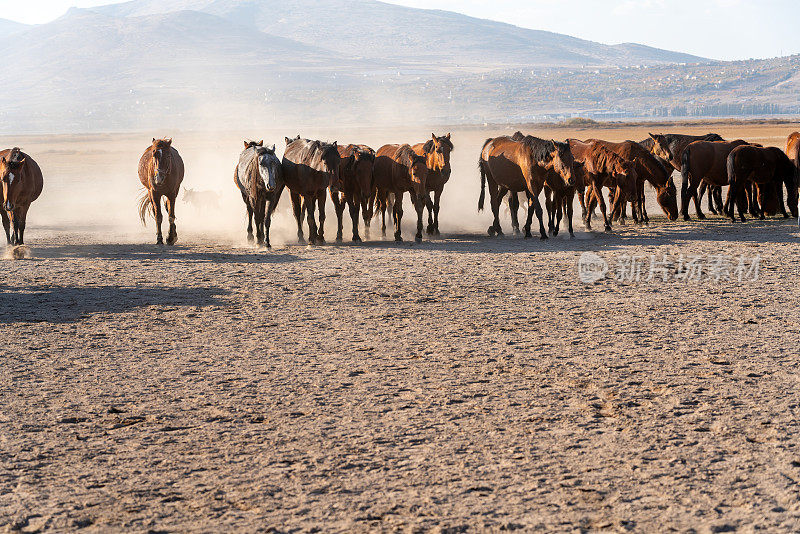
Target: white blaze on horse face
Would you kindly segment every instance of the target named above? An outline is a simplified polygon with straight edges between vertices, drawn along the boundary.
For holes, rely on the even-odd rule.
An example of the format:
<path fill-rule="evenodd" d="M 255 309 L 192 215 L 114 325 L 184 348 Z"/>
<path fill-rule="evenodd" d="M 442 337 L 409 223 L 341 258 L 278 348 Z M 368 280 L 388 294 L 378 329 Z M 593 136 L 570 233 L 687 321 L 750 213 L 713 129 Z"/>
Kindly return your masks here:
<path fill-rule="evenodd" d="M 13 173 L 9 173 L 8 180 L 9 185 L 13 184 L 13 183 L 15 177 Z"/>
<path fill-rule="evenodd" d="M 261 177 L 265 184 L 267 191 L 272 191 L 276 188 L 276 183 L 274 175 L 276 171 L 273 165 L 271 165 L 269 159 L 266 157 L 259 159 L 259 173 Z"/>

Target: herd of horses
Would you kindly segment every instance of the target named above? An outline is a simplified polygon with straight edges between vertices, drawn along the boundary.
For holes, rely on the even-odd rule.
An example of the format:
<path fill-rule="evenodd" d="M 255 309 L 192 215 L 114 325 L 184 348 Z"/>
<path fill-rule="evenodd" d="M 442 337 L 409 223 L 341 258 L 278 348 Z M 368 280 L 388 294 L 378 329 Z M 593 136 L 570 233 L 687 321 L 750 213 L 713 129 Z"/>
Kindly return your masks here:
<path fill-rule="evenodd" d="M 590 230 L 593 213 L 598 206 L 607 232 L 615 221 L 626 222 L 629 203 L 634 222 L 649 222 L 645 199 L 645 182 L 655 189 L 658 204 L 670 220 L 690 219 L 689 206 L 693 200 L 697 217 L 703 220 L 702 199 L 707 194 L 709 212 L 745 221 L 745 213 L 758 218 L 780 214 L 798 217 L 798 182 L 800 178 L 800 132 L 789 135 L 785 151 L 739 140 L 727 141 L 718 135 L 650 134 L 647 140 L 616 143 L 596 139 L 555 141 L 518 133 L 488 139 L 482 146 L 478 163 L 481 185 L 478 211 L 483 211 L 488 187 L 493 220 L 489 235 L 502 235 L 499 212 L 507 194 L 513 232 L 519 233 L 520 193 L 527 197 L 528 209 L 524 233 L 529 238 L 534 215 L 538 218 L 540 236 L 557 235 L 563 219 L 573 236 L 573 203 L 577 194 L 585 227 Z M 396 241 L 402 241 L 401 226 L 405 193 L 409 195 L 417 217 L 415 240 L 422 241 L 423 231 L 438 236 L 440 199 L 451 174 L 450 156 L 454 146 L 450 133 L 415 144 L 389 144 L 375 150 L 364 144 L 343 145 L 288 136 L 282 159 L 277 156 L 275 146 L 246 140 L 233 174 L 247 210 L 247 240 L 269 247 L 270 221 L 284 190 L 288 188 L 300 242 L 305 242 L 303 224 L 305 218 L 310 244 L 324 241 L 325 203 L 330 195 L 337 217 L 337 242 L 343 239 L 343 215 L 346 206 L 350 213 L 353 241 L 360 242 L 359 223 L 361 218 L 367 233 L 373 217 L 381 216 L 381 232 L 386 235 L 386 212 L 390 212 Z M 171 246 L 177 239 L 175 204 L 184 176 L 184 162 L 170 139 L 153 139 L 139 160 L 138 173 L 143 190 L 138 212 L 144 224 L 149 213 L 155 218 L 157 244 L 164 244 L 162 202 L 168 216 L 169 227 L 166 243 Z M 0 151 L 0 180 L 2 184 L 2 219 L 8 244 L 22 245 L 29 205 L 42 194 L 43 174 L 34 159 L 17 148 Z M 680 205 L 672 171 L 682 175 Z M 427 207 L 429 217 L 425 228 L 424 213 Z M 544 192 L 544 210 L 538 197 Z M 723 186 L 729 186 L 723 202 Z"/>

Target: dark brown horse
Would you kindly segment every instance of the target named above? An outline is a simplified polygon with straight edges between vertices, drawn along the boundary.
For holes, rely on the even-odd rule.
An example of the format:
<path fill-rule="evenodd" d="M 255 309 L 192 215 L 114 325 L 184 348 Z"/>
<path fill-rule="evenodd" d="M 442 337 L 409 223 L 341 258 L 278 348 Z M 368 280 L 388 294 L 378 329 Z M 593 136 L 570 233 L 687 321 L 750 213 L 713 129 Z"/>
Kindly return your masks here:
<path fill-rule="evenodd" d="M 654 155 L 669 163 L 676 171 L 681 172 L 682 166 L 681 160 L 683 152 L 688 145 L 696 141 L 725 141 L 719 134 L 710 133 L 703 135 L 668 134 L 649 134 L 652 143 L 648 143 L 648 147 Z M 709 191 L 709 210 L 713 213 L 722 213 L 722 188 L 718 186 L 710 186 Z M 699 193 L 699 199 L 701 199 L 708 186 L 704 181 L 700 186 Z M 714 204 L 716 201 L 716 209 Z"/>
<path fill-rule="evenodd" d="M 247 237 L 249 242 L 253 242 L 253 218 L 255 218 L 257 244 L 271 247 L 269 236 L 271 217 L 279 201 L 284 187 L 281 162 L 277 157 L 275 151 L 275 144 L 271 147 L 264 147 L 262 142 L 246 142 L 234 172 L 234 182 L 241 194 L 246 207 L 248 216 Z"/>
<path fill-rule="evenodd" d="M 656 189 L 658 203 L 669 220 L 676 220 L 678 216 L 677 191 L 674 182 L 671 178 L 672 167 L 666 168 L 659 159 L 638 143 L 631 141 L 626 141 L 619 143 L 615 143 L 599 140 L 588 140 L 595 141 L 624 159 L 635 164 L 637 179 L 637 187 L 636 198 L 633 203 L 634 213 L 634 219 L 644 223 L 649 221 L 645 206 L 644 183 L 647 182 Z"/>
<path fill-rule="evenodd" d="M 39 197 L 43 188 L 43 178 L 41 170 L 36 162 L 17 147 L 0 151 L 0 181 L 2 181 L 2 207 L 0 213 L 8 244 L 17 245 L 23 245 L 27 213 L 31 203 Z"/>
<path fill-rule="evenodd" d="M 709 141 L 695 141 L 684 148 L 681 158 L 682 191 L 681 200 L 681 210 L 685 221 L 690 219 L 689 212 L 689 201 L 693 198 L 698 218 L 705 219 L 698 194 L 698 186 L 704 181 L 710 185 L 721 187 L 728 184 L 727 159 L 731 151 L 738 146 L 748 144 L 744 141 L 738 140 L 731 142 Z"/>
<path fill-rule="evenodd" d="M 365 145 L 351 145 L 339 146 L 338 150 L 340 157 L 339 171 L 340 185 L 339 189 L 330 188 L 330 195 L 337 214 L 337 235 L 336 240 L 340 242 L 343 238 L 343 214 L 345 206 L 348 206 L 352 224 L 352 238 L 355 243 L 361 241 L 358 228 L 359 224 L 359 210 L 363 211 L 365 229 L 368 233 L 372 213 L 369 204 L 372 196 L 373 168 L 375 160 L 375 150 Z"/>
<path fill-rule="evenodd" d="M 429 234 L 439 235 L 439 220 L 440 200 L 444 187 L 451 175 L 450 154 L 454 149 L 450 132 L 446 135 L 438 137 L 432 133 L 432 139 L 424 143 L 417 144 L 412 147 L 417 154 L 425 156 L 428 169 L 428 173 L 426 185 L 427 189 L 428 225 L 426 231 Z M 430 199 L 429 193 L 433 193 L 433 200 Z"/>
<path fill-rule="evenodd" d="M 395 229 L 395 241 L 402 241 L 401 226 L 403 211 L 403 194 L 408 191 L 414 205 L 417 215 L 417 231 L 414 239 L 421 243 L 423 235 L 423 214 L 427 196 L 427 177 L 429 172 L 426 157 L 416 154 L 409 144 L 395 145 L 382 146 L 377 153 L 373 173 L 378 208 L 382 214 L 382 229 L 385 236 L 385 213 L 389 206 L 390 202 L 393 202 L 392 218 Z"/>
<path fill-rule="evenodd" d="M 167 245 L 173 245 L 177 239 L 175 211 L 176 198 L 179 192 L 181 183 L 184 177 L 184 163 L 177 151 L 172 145 L 172 139 L 157 139 L 153 138 L 151 146 L 146 149 L 139 162 L 138 173 L 140 181 L 146 190 L 140 202 L 139 213 L 142 223 L 146 225 L 146 215 L 149 210 L 155 218 L 157 231 L 157 244 L 163 244 L 163 240 L 161 227 L 163 218 L 161 208 L 161 200 L 163 196 L 168 215 L 170 228 L 167 238 Z"/>
<path fill-rule="evenodd" d="M 746 188 L 749 183 L 756 184 L 760 208 L 756 208 L 757 216 L 763 219 L 765 214 L 774 214 L 780 210 L 785 218 L 790 215 L 786 212 L 783 197 L 783 189 L 785 185 L 791 199 L 796 187 L 794 182 L 795 168 L 792 162 L 782 150 L 774 147 L 764 147 L 749 145 L 742 145 L 733 149 L 727 157 L 727 174 L 730 187 L 727 214 L 734 222 L 734 200 L 738 209 L 741 220 L 745 221 L 744 213 L 747 201 Z"/>
<path fill-rule="evenodd" d="M 591 218 L 595 203 L 599 204 L 607 232 L 612 231 L 611 220 L 607 212 L 605 201 L 602 195 L 602 187 L 616 190 L 611 212 L 617 211 L 627 201 L 631 201 L 637 199 L 637 175 L 635 162 L 627 161 L 598 142 L 584 142 L 574 139 L 568 139 L 569 146 L 576 160 L 584 165 L 586 182 L 585 223 L 587 229 L 591 229 Z"/>
<path fill-rule="evenodd" d="M 527 192 L 529 204 L 527 221 L 525 227 L 525 237 L 531 237 L 532 216 L 536 215 L 540 224 L 540 239 L 548 239 L 543 220 L 543 211 L 538 198 L 546 184 L 560 199 L 566 195 L 567 188 L 575 185 L 573 172 L 574 160 L 568 144 L 521 134 L 513 138 L 506 136 L 489 139 L 484 143 L 479 161 L 479 168 L 481 175 L 481 191 L 478 207 L 479 211 L 483 210 L 486 186 L 489 187 L 491 208 L 494 216 L 493 224 L 488 229 L 489 235 L 502 235 L 499 219 L 499 209 L 503 198 L 509 190 L 514 194 L 523 191 Z"/>
<path fill-rule="evenodd" d="M 290 191 L 294 214 L 298 228 L 297 234 L 299 242 L 304 242 L 302 223 L 302 216 L 305 211 L 309 228 L 309 243 L 324 242 L 325 202 L 327 189 L 331 187 L 335 189 L 339 188 L 339 169 L 340 159 L 337 143 L 326 143 L 316 140 L 286 138 L 287 144 L 282 161 L 283 179 Z M 315 209 L 318 202 L 320 211 L 318 227 L 315 218 Z"/>

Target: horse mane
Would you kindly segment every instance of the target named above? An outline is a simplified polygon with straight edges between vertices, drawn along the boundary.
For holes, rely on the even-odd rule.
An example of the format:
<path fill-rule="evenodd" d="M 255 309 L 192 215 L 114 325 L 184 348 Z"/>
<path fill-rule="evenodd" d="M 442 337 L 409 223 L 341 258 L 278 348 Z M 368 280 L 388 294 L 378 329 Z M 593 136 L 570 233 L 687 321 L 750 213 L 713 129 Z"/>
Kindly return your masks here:
<path fill-rule="evenodd" d="M 710 133 L 703 136 L 702 140 L 705 141 L 724 141 L 724 140 L 720 135 L 712 133 Z"/>
<path fill-rule="evenodd" d="M 627 171 L 628 162 L 620 156 L 598 143 L 593 143 L 593 145 L 589 152 L 589 157 L 599 168 L 596 170 L 602 170 L 602 172 L 610 172 L 614 171 L 623 173 Z"/>
<path fill-rule="evenodd" d="M 517 131 L 511 136 L 511 140 L 519 142 L 523 140 L 525 137 L 525 133 L 524 135 L 521 131 Z"/>
<path fill-rule="evenodd" d="M 567 151 L 569 150 L 569 145 L 565 143 L 558 143 L 552 140 L 546 140 L 529 135 L 520 138 L 516 133 L 512 140 L 519 142 L 531 151 L 533 158 L 539 162 L 549 162 L 552 158 L 552 153 L 557 150 L 563 150 L 565 145 Z"/>
<path fill-rule="evenodd" d="M 410 169 L 416 161 L 420 161 L 424 162 L 425 158 L 426 157 L 416 154 L 411 146 L 407 144 L 403 144 L 397 151 L 396 155 L 400 163 Z"/>

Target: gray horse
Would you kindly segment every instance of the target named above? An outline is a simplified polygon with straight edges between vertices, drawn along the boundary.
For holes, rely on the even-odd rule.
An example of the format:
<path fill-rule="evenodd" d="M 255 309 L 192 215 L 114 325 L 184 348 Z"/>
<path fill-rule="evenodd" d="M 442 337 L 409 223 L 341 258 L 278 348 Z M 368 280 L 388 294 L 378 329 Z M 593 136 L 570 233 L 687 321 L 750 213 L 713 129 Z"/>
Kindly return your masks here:
<path fill-rule="evenodd" d="M 249 242 L 253 241 L 253 220 L 255 216 L 256 236 L 258 244 L 270 247 L 269 232 L 271 217 L 278 203 L 284 187 L 281 164 L 275 153 L 275 146 L 269 147 L 264 147 L 262 142 L 246 142 L 234 174 L 234 182 L 239 189 L 247 209 L 248 217 L 247 237 Z"/>

